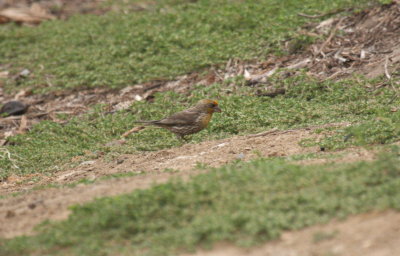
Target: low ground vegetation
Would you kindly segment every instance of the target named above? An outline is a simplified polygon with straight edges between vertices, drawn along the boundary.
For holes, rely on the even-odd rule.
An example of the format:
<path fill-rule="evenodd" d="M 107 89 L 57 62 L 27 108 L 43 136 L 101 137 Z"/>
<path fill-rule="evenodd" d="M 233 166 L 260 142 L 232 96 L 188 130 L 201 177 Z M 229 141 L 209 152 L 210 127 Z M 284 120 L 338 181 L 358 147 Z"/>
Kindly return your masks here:
<path fill-rule="evenodd" d="M 171 255 L 192 250 L 199 246 L 208 247 L 217 242 L 226 241 L 246 246 L 277 238 L 282 231 L 298 229 L 335 218 L 373 210 L 400 209 L 398 197 L 400 185 L 399 147 L 392 144 L 400 139 L 400 102 L 398 73 L 394 72 L 374 79 L 353 75 L 339 81 L 316 79 L 305 72 L 291 77 L 284 70 L 276 72 L 265 84 L 249 84 L 245 77 L 239 76 L 206 86 L 197 83 L 183 95 L 172 91 L 155 94 L 151 103 L 145 100 L 133 102 L 127 109 L 110 113 L 106 105 L 97 104 L 84 114 L 71 118 L 61 114 L 56 117 L 66 122 L 42 121 L 24 134 L 8 137 L 8 145 L 0 147 L 0 180 L 4 181 L 12 175 L 42 174 L 47 175 L 73 167 L 84 161 L 102 157 L 107 158 L 144 151 L 152 151 L 182 146 L 173 134 L 161 129 L 147 129 L 129 136 L 123 145 L 109 143 L 116 140 L 138 120 L 158 119 L 192 105 L 200 99 L 209 98 L 218 100 L 223 112 L 214 116 L 208 129 L 191 137 L 192 143 L 260 132 L 277 128 L 281 130 L 344 122 L 350 125 L 320 128 L 315 132 L 325 134 L 322 139 L 300 141 L 303 147 L 318 145 L 321 151 L 333 151 L 354 146 L 384 145 L 386 152 L 376 161 L 326 165 L 299 165 L 279 157 L 263 158 L 246 163 L 239 160 L 195 177 L 189 181 L 173 180 L 164 184 L 118 196 L 101 198 L 87 204 L 73 207 L 73 212 L 66 221 L 45 223 L 38 228 L 36 235 L 0 240 L 0 255 Z M 284 55 L 283 41 L 293 39 L 306 45 L 319 38 L 295 34 L 310 19 L 297 13 L 331 13 L 348 8 L 366 8 L 371 1 L 283 1 L 266 0 L 247 3 L 221 0 L 212 4 L 208 1 L 159 1 L 148 6 L 141 12 L 110 12 L 102 16 L 76 15 L 65 21 L 45 22 L 35 29 L 10 25 L 0 26 L 0 58 L 13 61 L 0 66 L 14 74 L 25 68 L 32 72 L 28 79 L 3 79 L 6 92 L 13 93 L 22 88 L 32 88 L 35 93 L 100 86 L 118 88 L 159 78 L 170 79 L 178 75 L 219 65 L 232 57 L 248 60 L 269 54 Z M 259 88 L 271 86 L 276 89 L 284 89 L 284 94 L 271 97 L 256 93 Z M 199 168 L 212 169 L 199 163 Z M 78 156 L 81 161 L 70 161 Z"/>

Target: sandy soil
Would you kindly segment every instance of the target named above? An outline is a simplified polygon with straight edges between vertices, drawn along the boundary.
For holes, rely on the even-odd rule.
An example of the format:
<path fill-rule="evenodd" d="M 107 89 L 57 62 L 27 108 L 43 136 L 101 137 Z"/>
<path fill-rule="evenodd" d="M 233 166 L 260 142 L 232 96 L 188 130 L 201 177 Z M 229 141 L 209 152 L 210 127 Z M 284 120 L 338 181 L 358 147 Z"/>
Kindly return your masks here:
<path fill-rule="evenodd" d="M 298 256 L 391 256 L 400 255 L 400 213 L 389 211 L 387 212 L 362 214 L 350 217 L 342 221 L 335 220 L 325 225 L 317 225 L 298 231 L 284 232 L 279 240 L 266 243 L 256 248 L 246 249 L 240 248 L 230 245 L 218 245 L 215 249 L 208 251 L 200 251 L 190 256 Z"/>
<path fill-rule="evenodd" d="M 186 93 L 196 84 L 207 85 L 240 75 L 244 75 L 250 86 L 256 86 L 255 90 L 261 90 L 258 96 L 271 97 L 285 93 L 285 87 L 273 94 L 267 90 L 275 86 L 268 83 L 268 77 L 279 68 L 285 68 L 289 71 L 282 75 L 296 75 L 298 68 L 307 68 L 310 75 L 322 80 L 335 79 L 358 73 L 372 78 L 383 74 L 389 79 L 400 64 L 399 36 L 400 12 L 399 4 L 395 1 L 391 4 L 375 8 L 347 17 L 332 17 L 318 24 L 310 24 L 310 28 L 306 27 L 298 33 L 325 35 L 327 39 L 320 40 L 303 51 L 283 57 L 272 56 L 266 60 L 261 60 L 256 63 L 248 63 L 238 60 L 229 60 L 224 67 L 209 70 L 206 75 L 200 76 L 197 72 L 179 77 L 173 81 L 152 81 L 144 84 L 131 86 L 120 90 L 95 89 L 65 92 L 34 96 L 27 88 L 14 95 L 7 95 L 0 89 L 0 101 L 5 102 L 12 99 L 20 100 L 32 106 L 25 116 L 27 123 L 23 128 L 23 118 L 14 116 L 3 118 L 0 130 L 0 145 L 7 145 L 7 137 L 29 129 L 32 125 L 45 119 L 57 122 L 56 114 L 63 113 L 73 116 L 85 113 L 90 105 L 102 102 L 109 104 L 109 112 L 125 109 L 136 100 L 152 101 L 155 92 L 170 90 Z M 259 135 L 238 136 L 223 140 L 207 141 L 197 144 L 186 144 L 180 147 L 154 152 L 145 152 L 133 155 L 122 155 L 112 163 L 101 159 L 83 162 L 76 168 L 60 172 L 50 177 L 41 176 L 39 182 L 25 182 L 33 176 L 21 177 L 14 175 L 0 182 L 0 195 L 7 195 L 0 199 L 0 237 L 8 238 L 24 234 L 33 234 L 33 227 L 45 220 L 63 220 L 70 214 L 68 206 L 88 202 L 98 197 L 127 193 L 136 189 L 145 189 L 157 183 L 163 183 L 174 177 L 185 179 L 205 171 L 197 169 L 198 163 L 213 167 L 220 166 L 235 160 L 247 161 L 258 157 L 289 156 L 316 152 L 320 157 L 314 159 L 298 161 L 297 164 L 328 164 L 332 162 L 347 162 L 375 159 L 374 151 L 358 148 L 351 148 L 337 153 L 337 158 L 325 157 L 332 153 L 323 152 L 317 147 L 300 148 L 299 143 L 302 139 L 319 138 L 325 134 L 314 134 L 315 127 L 310 128 L 286 131 L 270 131 Z M 318 225 L 298 231 L 284 233 L 280 240 L 267 243 L 259 247 L 246 250 L 230 245 L 220 245 L 210 251 L 199 251 L 196 255 L 215 256 L 258 255 L 301 256 L 385 256 L 400 255 L 400 213 L 390 212 L 370 213 L 351 217 L 343 221 L 336 220 L 326 225 Z M 96 10 L 97 1 L 61 1 L 60 13 L 53 13 L 59 18 L 66 18 L 75 13 L 102 13 L 107 10 Z M 83 178 L 95 180 L 94 184 L 32 190 L 37 185 L 57 184 L 62 185 L 77 181 Z M 98 180 L 103 176 L 115 173 L 133 173 L 139 175 L 118 179 Z M 12 1 L 6 1 L 0 8 L 6 8 Z M 176 172 L 165 172 L 166 168 L 180 170 Z M 11 79 L 19 74 L 6 74 Z M 330 124 L 345 127 L 348 124 Z M 17 191 L 18 196 L 10 196 Z M 26 0 L 18 0 L 19 4 Z"/>
<path fill-rule="evenodd" d="M 8 196 L 0 200 L 0 237 L 11 237 L 23 234 L 31 234 L 34 226 L 47 219 L 54 220 L 65 219 L 69 213 L 68 206 L 88 202 L 98 197 L 115 195 L 129 192 L 133 190 L 147 188 L 156 183 L 166 182 L 170 177 L 179 177 L 184 179 L 204 171 L 196 168 L 199 163 L 212 167 L 217 167 L 238 159 L 244 161 L 260 157 L 283 156 L 311 153 L 319 153 L 321 158 L 313 161 L 307 160 L 300 161 L 299 164 L 327 163 L 331 161 L 348 161 L 369 160 L 374 158 L 375 154 L 364 149 L 351 149 L 344 153 L 340 151 L 338 158 L 324 159 L 324 155 L 331 154 L 323 152 L 317 147 L 310 147 L 306 148 L 299 146 L 300 140 L 308 138 L 318 138 L 325 135 L 314 133 L 315 128 L 311 128 L 282 131 L 268 131 L 263 133 L 245 136 L 237 136 L 232 138 L 214 141 L 206 141 L 199 144 L 186 144 L 180 147 L 154 152 L 143 153 L 135 155 L 124 155 L 114 162 L 106 162 L 101 159 L 84 162 L 76 168 L 58 173 L 52 177 L 44 178 L 37 184 L 20 183 L 22 177 L 12 179 L 8 182 L 4 182 L 0 189 L 1 195 L 8 195 L 15 192 L 21 192 L 16 197 Z M 80 184 L 73 188 L 67 187 L 32 190 L 34 185 L 41 184 L 67 184 L 85 178 L 96 180 L 103 176 L 115 173 L 126 173 L 131 171 L 140 175 L 117 179 L 100 180 L 88 185 Z M 166 168 L 177 170 L 177 172 L 168 172 Z"/>

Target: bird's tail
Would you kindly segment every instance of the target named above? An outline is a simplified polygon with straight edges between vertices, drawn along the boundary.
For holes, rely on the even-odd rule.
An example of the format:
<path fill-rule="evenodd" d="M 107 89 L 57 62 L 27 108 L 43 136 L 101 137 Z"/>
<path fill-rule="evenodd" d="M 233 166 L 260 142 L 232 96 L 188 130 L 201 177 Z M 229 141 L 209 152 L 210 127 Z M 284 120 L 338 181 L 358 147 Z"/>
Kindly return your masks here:
<path fill-rule="evenodd" d="M 144 121 L 138 120 L 140 121 L 134 121 L 134 123 L 148 125 L 152 125 L 156 124 L 159 120 Z"/>

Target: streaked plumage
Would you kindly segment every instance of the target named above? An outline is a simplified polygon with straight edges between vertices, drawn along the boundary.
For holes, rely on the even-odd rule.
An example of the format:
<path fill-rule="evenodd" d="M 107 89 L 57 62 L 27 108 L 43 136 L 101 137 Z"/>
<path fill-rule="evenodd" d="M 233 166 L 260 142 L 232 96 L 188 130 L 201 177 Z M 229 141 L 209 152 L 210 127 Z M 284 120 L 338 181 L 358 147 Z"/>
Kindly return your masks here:
<path fill-rule="evenodd" d="M 136 122 L 148 125 L 152 125 L 164 128 L 176 134 L 179 138 L 185 139 L 184 136 L 196 133 L 202 130 L 207 127 L 209 123 L 214 112 L 221 112 L 221 110 L 218 106 L 218 104 L 215 100 L 204 99 L 199 101 L 196 105 L 190 108 L 174 114 L 170 116 L 160 120 L 146 121 L 140 121 Z"/>

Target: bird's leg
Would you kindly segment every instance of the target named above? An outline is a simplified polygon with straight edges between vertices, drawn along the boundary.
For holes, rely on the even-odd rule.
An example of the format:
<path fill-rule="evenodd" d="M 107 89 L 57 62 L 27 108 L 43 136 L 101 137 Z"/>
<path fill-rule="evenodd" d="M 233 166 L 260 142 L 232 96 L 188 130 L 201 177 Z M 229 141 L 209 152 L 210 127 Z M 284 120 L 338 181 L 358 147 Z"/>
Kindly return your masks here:
<path fill-rule="evenodd" d="M 186 139 L 184 135 L 176 134 L 177 137 L 179 137 L 177 138 L 186 142 L 188 142 L 188 141 L 187 137 Z"/>

